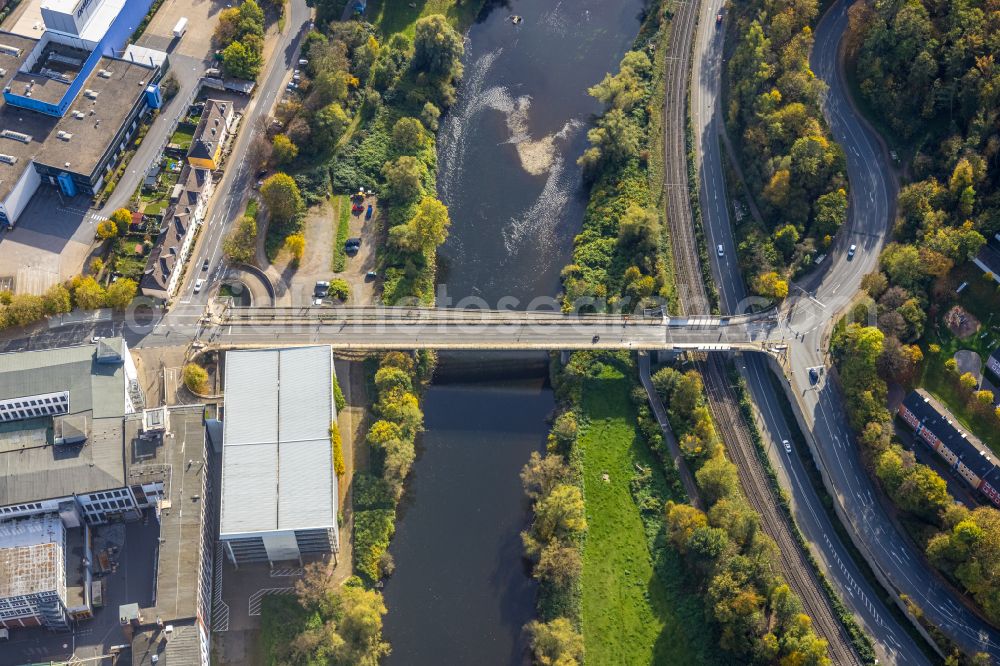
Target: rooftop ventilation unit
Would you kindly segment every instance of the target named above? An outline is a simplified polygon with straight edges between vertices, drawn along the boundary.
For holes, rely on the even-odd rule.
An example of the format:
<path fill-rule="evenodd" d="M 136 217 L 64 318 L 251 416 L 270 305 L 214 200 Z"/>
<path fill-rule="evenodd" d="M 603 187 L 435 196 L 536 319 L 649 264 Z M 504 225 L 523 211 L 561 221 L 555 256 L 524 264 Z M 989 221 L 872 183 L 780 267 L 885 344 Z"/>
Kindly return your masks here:
<path fill-rule="evenodd" d="M 10 165 L 16 164 L 18 158 L 15 156 L 4 154 L 0 154 L 0 162 Z"/>
<path fill-rule="evenodd" d="M 32 136 L 12 130 L 5 129 L 0 132 L 0 137 L 16 140 L 26 144 L 31 142 Z"/>
<path fill-rule="evenodd" d="M 112 73 L 110 70 L 104 69 L 100 69 L 98 73 L 98 76 L 102 78 L 108 79 L 111 77 Z"/>
<path fill-rule="evenodd" d="M 4 44 L 0 44 L 0 53 L 10 56 L 15 57 L 21 57 L 22 49 Z"/>

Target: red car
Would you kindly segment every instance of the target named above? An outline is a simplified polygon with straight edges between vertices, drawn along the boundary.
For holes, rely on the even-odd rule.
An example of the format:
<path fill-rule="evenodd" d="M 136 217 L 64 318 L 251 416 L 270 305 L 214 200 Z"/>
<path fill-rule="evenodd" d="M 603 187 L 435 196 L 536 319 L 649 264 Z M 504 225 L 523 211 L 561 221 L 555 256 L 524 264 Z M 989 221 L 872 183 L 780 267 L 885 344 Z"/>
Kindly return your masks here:
<path fill-rule="evenodd" d="M 718 13 L 716 19 L 716 24 L 717 26 L 721 26 L 722 21 L 723 17 L 722 13 Z"/>
<path fill-rule="evenodd" d="M 352 207 L 352 213 L 356 215 L 360 215 L 360 214 L 364 208 L 362 204 L 358 203 L 354 203 Z"/>

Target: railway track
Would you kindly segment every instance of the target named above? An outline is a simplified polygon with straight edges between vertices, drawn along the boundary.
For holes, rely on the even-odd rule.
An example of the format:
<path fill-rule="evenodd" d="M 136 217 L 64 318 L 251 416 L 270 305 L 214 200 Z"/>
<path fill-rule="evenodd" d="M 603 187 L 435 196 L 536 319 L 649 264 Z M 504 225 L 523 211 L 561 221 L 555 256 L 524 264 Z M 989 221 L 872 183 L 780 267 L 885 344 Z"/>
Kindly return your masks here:
<path fill-rule="evenodd" d="M 834 614 L 830 602 L 780 510 L 741 413 L 735 392 L 730 385 L 722 360 L 715 354 L 700 366 L 708 396 L 709 407 L 731 458 L 736 465 L 743 492 L 761 517 L 762 528 L 776 543 L 779 549 L 781 570 L 789 585 L 802 601 L 804 610 L 812 619 L 816 632 L 828 641 L 830 655 L 834 664 L 861 664 L 844 628 Z M 686 127 L 688 108 L 688 75 L 699 6 L 697 0 L 676 0 L 670 4 L 674 12 L 671 22 L 671 34 L 666 61 L 664 105 L 665 192 L 677 291 L 684 313 L 690 316 L 710 314 L 710 306 L 702 276 L 690 197 L 686 139 Z"/>
<path fill-rule="evenodd" d="M 801 598 L 805 612 L 812 618 L 815 631 L 828 640 L 830 656 L 834 664 L 862 664 L 853 648 L 846 630 L 835 615 L 815 573 L 791 531 L 784 514 L 781 510 L 740 411 L 738 398 L 729 380 L 723 360 L 717 355 L 711 355 L 708 360 L 699 364 L 709 397 L 709 407 L 731 459 L 736 465 L 741 485 L 748 500 L 758 513 L 763 529 L 777 544 L 782 572 L 791 587 Z"/>
<path fill-rule="evenodd" d="M 665 158 L 664 169 L 667 216 L 672 241 L 676 287 L 687 314 L 709 314 L 709 305 L 702 280 L 694 231 L 694 223 L 689 196 L 686 138 L 688 75 L 699 4 L 696 0 L 675 0 L 669 4 L 673 12 L 666 64 L 664 95 L 664 142 Z"/>

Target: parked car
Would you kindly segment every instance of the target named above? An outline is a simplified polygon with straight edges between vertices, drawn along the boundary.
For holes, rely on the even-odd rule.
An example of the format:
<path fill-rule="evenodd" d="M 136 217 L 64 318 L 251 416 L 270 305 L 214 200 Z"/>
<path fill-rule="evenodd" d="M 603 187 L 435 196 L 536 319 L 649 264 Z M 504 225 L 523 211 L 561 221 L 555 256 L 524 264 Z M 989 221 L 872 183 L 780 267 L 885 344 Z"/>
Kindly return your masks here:
<path fill-rule="evenodd" d="M 365 277 L 366 281 L 374 280 L 378 278 L 377 272 L 373 271 L 370 271 L 366 272 Z"/>
<path fill-rule="evenodd" d="M 365 215 L 365 219 L 367 220 L 371 219 L 371 218 L 373 214 L 373 205 L 369 204 L 366 211 Z"/>
<path fill-rule="evenodd" d="M 104 338 L 101 336 L 93 336 L 91 339 L 91 343 L 95 344 Z"/>
<path fill-rule="evenodd" d="M 360 247 L 361 243 L 361 238 L 350 238 L 345 243 L 345 251 L 349 254 L 353 254 L 357 253 Z"/>
<path fill-rule="evenodd" d="M 194 285 L 194 293 L 199 293 L 201 290 L 205 282 L 205 280 L 201 278 L 200 278 L 198 279 L 197 279 Z"/>
<path fill-rule="evenodd" d="M 218 68 L 208 68 L 205 72 L 205 76 L 210 78 L 217 77 L 221 76 L 221 70 Z"/>
<path fill-rule="evenodd" d="M 355 202 L 352 206 L 352 213 L 359 216 L 364 209 L 363 203 L 359 202 Z"/>
<path fill-rule="evenodd" d="M 316 281 L 314 288 L 314 297 L 321 299 L 327 295 L 330 285 L 329 281 Z"/>

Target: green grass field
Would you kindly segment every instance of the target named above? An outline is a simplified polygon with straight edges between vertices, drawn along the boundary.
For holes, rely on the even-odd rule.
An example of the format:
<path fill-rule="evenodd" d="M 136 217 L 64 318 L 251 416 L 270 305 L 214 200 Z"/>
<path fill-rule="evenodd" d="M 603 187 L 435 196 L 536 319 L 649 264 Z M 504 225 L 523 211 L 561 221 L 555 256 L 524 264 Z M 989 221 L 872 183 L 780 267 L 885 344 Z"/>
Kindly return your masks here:
<path fill-rule="evenodd" d="M 580 437 L 588 527 L 582 575 L 582 622 L 588 664 L 676 664 L 713 663 L 714 651 L 699 600 L 688 590 L 683 589 L 684 573 L 677 554 L 664 546 L 662 527 L 647 535 L 647 524 L 662 526 L 662 510 L 645 523 L 630 488 L 637 464 L 654 469 L 653 487 L 664 499 L 667 485 L 655 460 L 637 432 L 635 412 L 629 398 L 630 382 L 617 370 L 607 369 L 600 378 L 586 381 L 582 407 L 589 421 Z M 656 544 L 657 559 L 650 554 L 649 542 Z"/>
<path fill-rule="evenodd" d="M 444 14 L 456 29 L 463 32 L 473 23 L 483 5 L 483 0 L 417 0 L 411 4 L 405 0 L 372 0 L 368 3 L 365 18 L 378 27 L 383 36 L 401 32 L 413 37 L 415 23 L 420 17 L 435 14 Z"/>

